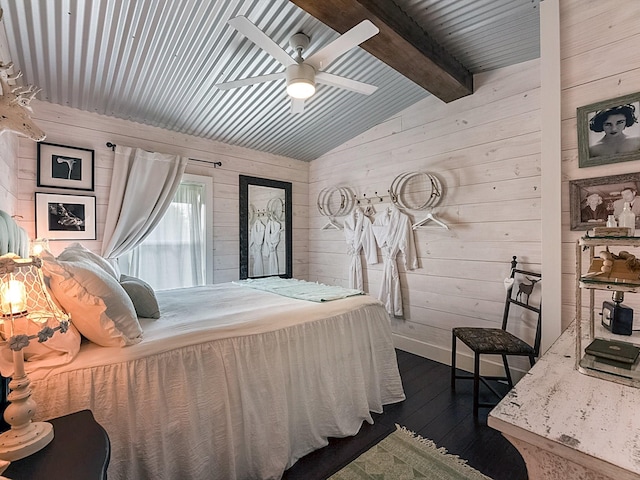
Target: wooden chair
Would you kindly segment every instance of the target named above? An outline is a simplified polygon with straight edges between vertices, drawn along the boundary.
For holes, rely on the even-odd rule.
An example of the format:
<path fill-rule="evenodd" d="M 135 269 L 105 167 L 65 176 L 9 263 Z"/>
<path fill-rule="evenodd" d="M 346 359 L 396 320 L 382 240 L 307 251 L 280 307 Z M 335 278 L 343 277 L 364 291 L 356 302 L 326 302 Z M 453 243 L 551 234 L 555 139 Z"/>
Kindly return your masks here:
<path fill-rule="evenodd" d="M 477 419 L 479 407 L 493 407 L 497 403 L 479 403 L 479 391 L 481 382 L 500 399 L 502 395 L 487 381 L 507 381 L 509 388 L 514 387 L 507 359 L 508 356 L 523 356 L 528 357 L 532 367 L 539 355 L 541 336 L 541 302 L 537 307 L 529 305 L 529 296 L 535 288 L 535 284 L 541 280 L 541 274 L 515 268 L 518 263 L 514 255 L 511 265 L 511 273 L 510 278 L 514 280 L 507 292 L 502 324 L 502 328 L 457 327 L 452 330 L 451 389 L 455 391 L 456 379 L 473 379 L 473 414 Z M 537 322 L 534 343 L 530 345 L 518 337 L 507 331 L 510 309 L 512 304 L 537 313 Z M 474 370 L 472 375 L 456 374 L 456 348 L 457 340 L 461 341 L 474 352 Z M 505 376 L 480 376 L 480 363 L 481 355 L 501 355 L 503 360 Z"/>

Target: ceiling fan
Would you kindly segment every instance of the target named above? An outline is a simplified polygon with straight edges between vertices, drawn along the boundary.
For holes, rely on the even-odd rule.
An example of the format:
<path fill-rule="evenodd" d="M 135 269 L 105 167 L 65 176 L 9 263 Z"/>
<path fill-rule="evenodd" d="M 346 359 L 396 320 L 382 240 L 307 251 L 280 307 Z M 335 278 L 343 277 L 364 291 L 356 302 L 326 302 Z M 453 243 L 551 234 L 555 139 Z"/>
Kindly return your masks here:
<path fill-rule="evenodd" d="M 291 56 L 275 42 L 244 16 L 238 16 L 227 21 L 231 26 L 273 57 L 285 67 L 284 71 L 278 73 L 263 75 L 217 84 L 216 87 L 223 90 L 232 89 L 254 84 L 277 80 L 286 79 L 287 87 L 287 92 L 292 99 L 291 113 L 301 113 L 304 109 L 304 101 L 315 93 L 316 83 L 328 85 L 367 95 L 372 94 L 378 87 L 323 71 L 324 69 L 343 54 L 377 34 L 379 30 L 373 23 L 368 20 L 363 21 L 306 59 L 302 55 L 303 51 L 308 47 L 310 38 L 301 32 L 292 36 L 289 43 L 296 53 L 295 57 Z"/>

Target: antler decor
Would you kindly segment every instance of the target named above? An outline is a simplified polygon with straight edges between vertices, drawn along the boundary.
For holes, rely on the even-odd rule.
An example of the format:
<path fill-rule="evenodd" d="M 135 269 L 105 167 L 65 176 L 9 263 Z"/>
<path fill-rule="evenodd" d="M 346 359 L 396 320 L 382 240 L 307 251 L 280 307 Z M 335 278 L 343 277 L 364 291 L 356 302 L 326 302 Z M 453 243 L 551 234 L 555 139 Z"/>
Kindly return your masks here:
<path fill-rule="evenodd" d="M 13 63 L 4 64 L 0 63 L 0 85 L 2 89 L 2 96 L 0 96 L 0 132 L 7 130 L 23 135 L 35 141 L 43 141 L 46 137 L 45 133 L 31 120 L 29 115 L 32 111 L 30 104 L 40 89 L 32 85 L 25 87 L 19 86 L 12 88 L 8 85 L 8 80 L 21 77 L 21 71 L 11 77 L 6 73 L 13 65 Z"/>

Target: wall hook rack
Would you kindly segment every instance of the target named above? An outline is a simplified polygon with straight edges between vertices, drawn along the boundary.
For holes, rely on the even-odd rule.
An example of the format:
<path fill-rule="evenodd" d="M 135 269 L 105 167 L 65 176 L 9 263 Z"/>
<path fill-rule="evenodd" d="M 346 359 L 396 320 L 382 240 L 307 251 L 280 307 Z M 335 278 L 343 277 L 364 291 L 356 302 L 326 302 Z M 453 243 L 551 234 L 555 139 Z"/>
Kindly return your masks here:
<path fill-rule="evenodd" d="M 358 198 L 354 193 L 354 199 L 358 205 L 359 204 L 366 202 L 367 204 L 371 204 L 373 200 L 375 200 L 376 200 L 380 203 L 385 201 L 385 199 L 390 197 L 388 195 L 382 196 L 379 195 L 377 191 L 375 191 L 373 196 L 368 198 L 366 193 L 362 193 L 362 198 Z M 376 197 L 375 199 L 373 197 L 374 197 Z"/>

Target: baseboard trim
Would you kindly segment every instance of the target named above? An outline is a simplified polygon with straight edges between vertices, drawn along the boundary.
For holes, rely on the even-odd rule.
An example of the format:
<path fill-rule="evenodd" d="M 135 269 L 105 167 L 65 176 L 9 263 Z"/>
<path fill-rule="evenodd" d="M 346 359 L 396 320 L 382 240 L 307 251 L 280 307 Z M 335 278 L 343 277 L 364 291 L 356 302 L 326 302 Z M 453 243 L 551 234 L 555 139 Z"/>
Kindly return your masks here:
<path fill-rule="evenodd" d="M 395 348 L 447 365 L 451 365 L 451 349 L 430 344 L 394 333 L 392 335 Z M 485 357 L 481 361 L 481 371 L 484 375 L 497 376 L 504 376 L 504 368 L 501 360 L 493 361 Z M 469 372 L 473 372 L 473 357 L 472 353 L 462 351 L 459 342 L 456 364 L 457 368 Z M 524 376 L 527 372 L 511 366 L 511 373 L 515 382 Z"/>

